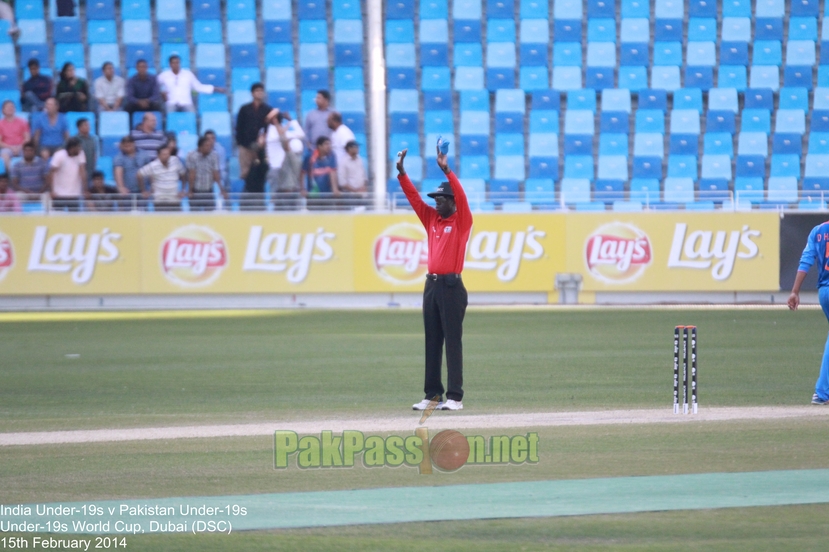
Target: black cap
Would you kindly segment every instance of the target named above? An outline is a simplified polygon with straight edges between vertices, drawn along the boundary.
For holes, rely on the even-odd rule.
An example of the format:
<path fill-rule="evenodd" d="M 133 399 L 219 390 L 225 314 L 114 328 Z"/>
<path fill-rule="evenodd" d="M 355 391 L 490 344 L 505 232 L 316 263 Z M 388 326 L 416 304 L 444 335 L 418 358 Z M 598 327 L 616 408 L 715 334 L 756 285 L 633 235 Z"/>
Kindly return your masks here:
<path fill-rule="evenodd" d="M 439 186 L 436 191 L 427 194 L 429 197 L 434 198 L 438 196 L 443 196 L 450 197 L 454 198 L 454 194 L 451 185 L 447 182 L 442 182 Z"/>

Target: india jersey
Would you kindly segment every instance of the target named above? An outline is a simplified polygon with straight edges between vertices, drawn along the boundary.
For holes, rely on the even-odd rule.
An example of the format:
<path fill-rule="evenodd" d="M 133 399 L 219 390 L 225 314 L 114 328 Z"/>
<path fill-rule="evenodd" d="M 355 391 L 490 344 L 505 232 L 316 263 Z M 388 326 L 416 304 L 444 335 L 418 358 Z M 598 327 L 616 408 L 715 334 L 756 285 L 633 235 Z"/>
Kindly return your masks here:
<path fill-rule="evenodd" d="M 798 270 L 806 273 L 817 260 L 818 268 L 818 287 L 829 286 L 829 221 L 817 225 L 810 233 L 805 249 L 802 254 L 800 264 Z"/>

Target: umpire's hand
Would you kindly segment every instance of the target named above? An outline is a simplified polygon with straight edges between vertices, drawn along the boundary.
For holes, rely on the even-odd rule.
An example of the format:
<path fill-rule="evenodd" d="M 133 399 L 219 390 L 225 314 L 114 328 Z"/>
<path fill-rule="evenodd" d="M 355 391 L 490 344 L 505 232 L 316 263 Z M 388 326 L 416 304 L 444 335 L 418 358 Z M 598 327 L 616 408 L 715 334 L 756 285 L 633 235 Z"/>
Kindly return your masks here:
<path fill-rule="evenodd" d="M 449 170 L 448 161 L 448 155 L 444 154 L 440 151 L 440 147 L 437 147 L 437 158 L 436 160 L 439 167 L 444 173 L 448 174 Z"/>
<path fill-rule="evenodd" d="M 399 174 L 406 174 L 404 167 L 404 160 L 407 153 L 407 149 L 403 149 L 398 155 L 398 159 L 396 165 Z"/>

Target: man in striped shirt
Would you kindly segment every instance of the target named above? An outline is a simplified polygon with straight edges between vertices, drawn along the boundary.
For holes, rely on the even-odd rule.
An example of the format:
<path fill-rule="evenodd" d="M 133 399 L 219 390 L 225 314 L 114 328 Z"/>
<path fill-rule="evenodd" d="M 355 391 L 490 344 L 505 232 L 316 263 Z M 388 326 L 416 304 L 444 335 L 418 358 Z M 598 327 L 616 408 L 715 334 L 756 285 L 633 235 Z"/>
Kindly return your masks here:
<path fill-rule="evenodd" d="M 204 136 L 198 140 L 198 148 L 187 155 L 190 206 L 193 211 L 204 211 L 215 210 L 215 200 L 213 190 L 214 182 L 218 184 L 226 198 L 226 193 L 221 186 L 221 177 L 219 169 L 219 161 L 217 153 L 212 151 L 213 143 L 208 137 Z"/>
<path fill-rule="evenodd" d="M 144 114 L 142 122 L 136 128 L 131 131 L 130 135 L 133 139 L 138 150 L 143 151 L 148 159 L 155 159 L 159 148 L 168 142 L 168 137 L 163 131 L 156 129 L 157 123 L 156 115 L 148 112 Z"/>
<path fill-rule="evenodd" d="M 172 155 L 170 147 L 165 144 L 158 148 L 156 159 L 139 170 L 137 174 L 138 184 L 142 194 L 146 199 L 152 196 L 155 211 L 180 211 L 180 202 L 185 193 L 180 191 L 179 184 L 186 174 L 185 168 L 178 157 Z M 149 191 L 145 185 L 146 180 L 149 184 Z"/>

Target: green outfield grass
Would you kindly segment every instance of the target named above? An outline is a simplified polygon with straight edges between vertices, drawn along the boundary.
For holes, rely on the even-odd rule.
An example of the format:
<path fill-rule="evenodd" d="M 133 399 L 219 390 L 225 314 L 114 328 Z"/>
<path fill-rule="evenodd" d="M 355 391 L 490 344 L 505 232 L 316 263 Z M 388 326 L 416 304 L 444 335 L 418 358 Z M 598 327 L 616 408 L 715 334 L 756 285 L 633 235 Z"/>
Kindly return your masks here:
<path fill-rule="evenodd" d="M 423 350 L 422 322 L 418 311 L 318 311 L 271 317 L 109 321 L 2 323 L 4 354 L 0 392 L 0 431 L 60 429 L 251 421 L 340 415 L 401 413 L 422 396 Z M 658 407 L 671 404 L 672 329 L 678 324 L 699 325 L 700 401 L 702 405 L 796 405 L 809 403 L 828 328 L 821 312 L 815 310 L 792 313 L 784 310 L 702 311 L 577 311 L 532 310 L 510 311 L 472 309 L 465 323 L 465 413 Z"/>
<path fill-rule="evenodd" d="M 286 316 L 163 320 L 0 323 L 5 340 L 0 389 L 0 432 L 14 431 L 276 421 L 289 430 L 291 420 L 358 415 L 362 417 L 412 414 L 409 406 L 421 397 L 423 341 L 420 313 L 415 311 L 296 312 Z M 272 438 L 257 437 L 0 447 L 0 504 L 265 493 L 648 475 L 829 468 L 829 427 L 821 418 L 673 424 L 539 427 L 539 464 L 510 466 L 468 466 L 452 474 L 420 475 L 412 468 L 324 470 L 273 470 Z M 465 413 L 671 407 L 673 326 L 694 323 L 699 327 L 700 406 L 808 405 L 828 330 L 821 311 L 749 310 L 595 310 L 585 311 L 472 309 L 465 324 Z M 443 522 L 241 533 L 229 536 L 149 535 L 128 538 L 130 550 L 524 550 L 815 550 L 826 547 L 828 505 L 815 505 L 556 518 Z M 466 431 L 485 435 L 526 433 L 531 428 Z"/>

